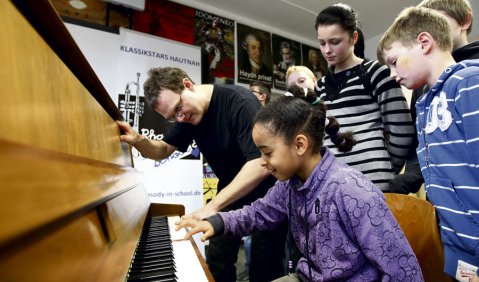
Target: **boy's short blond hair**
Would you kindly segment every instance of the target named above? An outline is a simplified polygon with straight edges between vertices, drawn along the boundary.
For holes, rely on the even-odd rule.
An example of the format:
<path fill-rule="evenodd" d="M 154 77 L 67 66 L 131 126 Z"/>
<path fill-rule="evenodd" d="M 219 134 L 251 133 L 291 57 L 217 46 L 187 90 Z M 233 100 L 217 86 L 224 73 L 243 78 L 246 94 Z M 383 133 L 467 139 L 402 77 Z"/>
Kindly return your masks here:
<path fill-rule="evenodd" d="M 315 75 L 313 73 L 308 67 L 304 66 L 292 66 L 287 69 L 285 81 L 288 83 L 289 76 L 294 72 L 301 71 L 305 72 L 313 81 L 315 81 L 317 80 Z"/>
<path fill-rule="evenodd" d="M 377 50 L 377 57 L 380 62 L 384 64 L 384 50 L 388 50 L 394 42 L 400 42 L 402 45 L 410 47 L 415 43 L 420 33 L 425 32 L 429 33 L 436 42 L 439 49 L 445 51 L 452 52 L 452 41 L 450 33 L 451 28 L 446 17 L 435 10 L 419 7 L 408 7 L 403 10 L 394 21 L 390 27 L 386 31 L 380 39 Z"/>
<path fill-rule="evenodd" d="M 416 7 L 423 7 L 432 9 L 443 12 L 452 18 L 460 25 L 464 25 L 469 19 L 469 14 L 471 17 L 471 24 L 467 30 L 467 34 L 470 34 L 472 27 L 472 17 L 473 11 L 470 2 L 467 0 L 424 0 Z"/>

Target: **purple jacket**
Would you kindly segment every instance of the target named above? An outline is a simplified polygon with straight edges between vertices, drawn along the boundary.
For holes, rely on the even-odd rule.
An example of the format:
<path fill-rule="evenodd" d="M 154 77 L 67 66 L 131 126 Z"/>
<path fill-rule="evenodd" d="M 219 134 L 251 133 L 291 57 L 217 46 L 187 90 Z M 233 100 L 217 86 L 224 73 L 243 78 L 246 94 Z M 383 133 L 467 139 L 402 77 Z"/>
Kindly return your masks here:
<path fill-rule="evenodd" d="M 329 149 L 323 148 L 323 158 L 316 166 L 313 172 L 304 184 L 296 177 L 284 182 L 277 181 L 264 197 L 241 209 L 225 213 L 219 213 L 224 225 L 224 233 L 239 236 L 249 235 L 253 230 L 271 230 L 281 222 L 290 219 L 290 227 L 295 241 L 302 255 L 297 266 L 297 272 L 302 281 L 424 281 L 418 261 L 401 229 L 386 204 L 383 193 L 360 172 L 346 165 L 339 163 Z"/>

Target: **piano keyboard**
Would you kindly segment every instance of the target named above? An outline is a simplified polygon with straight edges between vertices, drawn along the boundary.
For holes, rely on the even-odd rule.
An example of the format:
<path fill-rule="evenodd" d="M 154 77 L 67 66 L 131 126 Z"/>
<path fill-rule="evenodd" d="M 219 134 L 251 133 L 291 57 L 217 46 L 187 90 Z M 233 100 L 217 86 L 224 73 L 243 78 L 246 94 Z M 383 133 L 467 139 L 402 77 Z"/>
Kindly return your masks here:
<path fill-rule="evenodd" d="M 183 239 L 186 233 L 185 229 L 175 231 L 175 222 L 180 218 L 177 216 L 159 216 L 146 219 L 138 245 L 132 260 L 130 268 L 127 277 L 126 281 L 177 281 L 181 282 L 200 281 L 208 281 L 206 276 L 199 262 L 196 258 L 196 254 L 191 242 Z"/>

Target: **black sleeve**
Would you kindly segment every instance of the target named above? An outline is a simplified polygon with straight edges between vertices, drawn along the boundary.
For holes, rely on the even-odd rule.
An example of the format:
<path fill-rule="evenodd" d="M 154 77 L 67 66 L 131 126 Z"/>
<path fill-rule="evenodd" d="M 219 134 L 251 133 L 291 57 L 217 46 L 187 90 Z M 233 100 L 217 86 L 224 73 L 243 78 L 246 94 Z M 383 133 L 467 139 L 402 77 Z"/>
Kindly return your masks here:
<path fill-rule="evenodd" d="M 396 175 L 396 177 L 389 182 L 389 188 L 392 193 L 406 194 L 413 193 L 417 193 L 424 182 L 424 179 L 421 172 L 417 157 L 415 150 L 410 150 L 414 152 L 411 152 L 407 160 L 404 173 Z"/>
<path fill-rule="evenodd" d="M 255 104 L 256 100 L 251 100 L 243 99 L 235 108 L 232 112 L 232 123 L 233 131 L 240 147 L 243 155 L 247 161 L 259 158 L 261 155 L 260 151 L 257 148 L 252 138 L 252 130 L 254 118 L 257 112 L 260 108 L 259 103 Z"/>
<path fill-rule="evenodd" d="M 193 129 L 191 124 L 175 122 L 169 133 L 163 138 L 163 141 L 177 148 L 177 150 L 185 153 L 189 146 L 193 142 L 192 131 Z"/>
<path fill-rule="evenodd" d="M 219 236 L 224 234 L 224 222 L 220 215 L 218 214 L 216 214 L 214 215 L 204 219 L 203 220 L 210 222 L 210 223 L 213 227 L 214 231 L 214 236 Z"/>
<path fill-rule="evenodd" d="M 416 152 L 416 148 L 418 144 L 417 137 L 415 137 L 412 144 L 406 161 L 405 170 L 403 174 L 398 174 L 395 178 L 390 181 L 389 186 L 390 191 L 394 193 L 406 194 L 413 193 L 417 193 L 424 182 L 424 180 L 418 161 Z M 413 90 L 411 100 L 411 115 L 414 123 L 416 118 L 416 111 L 415 104 L 419 96 L 421 96 L 428 89 L 418 88 Z M 417 135 L 417 131 L 415 135 Z"/>

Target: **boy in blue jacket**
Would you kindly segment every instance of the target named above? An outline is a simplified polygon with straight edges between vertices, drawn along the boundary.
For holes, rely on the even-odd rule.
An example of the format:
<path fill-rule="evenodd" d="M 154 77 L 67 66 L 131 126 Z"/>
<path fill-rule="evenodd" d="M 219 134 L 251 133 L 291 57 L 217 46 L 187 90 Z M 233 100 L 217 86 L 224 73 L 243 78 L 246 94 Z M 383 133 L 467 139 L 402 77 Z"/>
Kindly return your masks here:
<path fill-rule="evenodd" d="M 439 226 L 444 247 L 445 263 L 445 272 L 459 281 L 475 281 L 479 279 L 477 275 L 479 263 L 479 60 L 467 60 L 456 63 L 451 54 L 452 46 L 450 26 L 445 16 L 434 10 L 425 8 L 411 7 L 402 11 L 385 33 L 379 43 L 377 52 L 379 60 L 391 67 L 391 76 L 410 90 L 425 84 L 431 89 L 419 98 L 416 104 L 417 114 L 416 124 L 419 144 L 417 150 L 418 159 L 425 182 L 427 198 L 435 206 L 439 221 Z"/>

